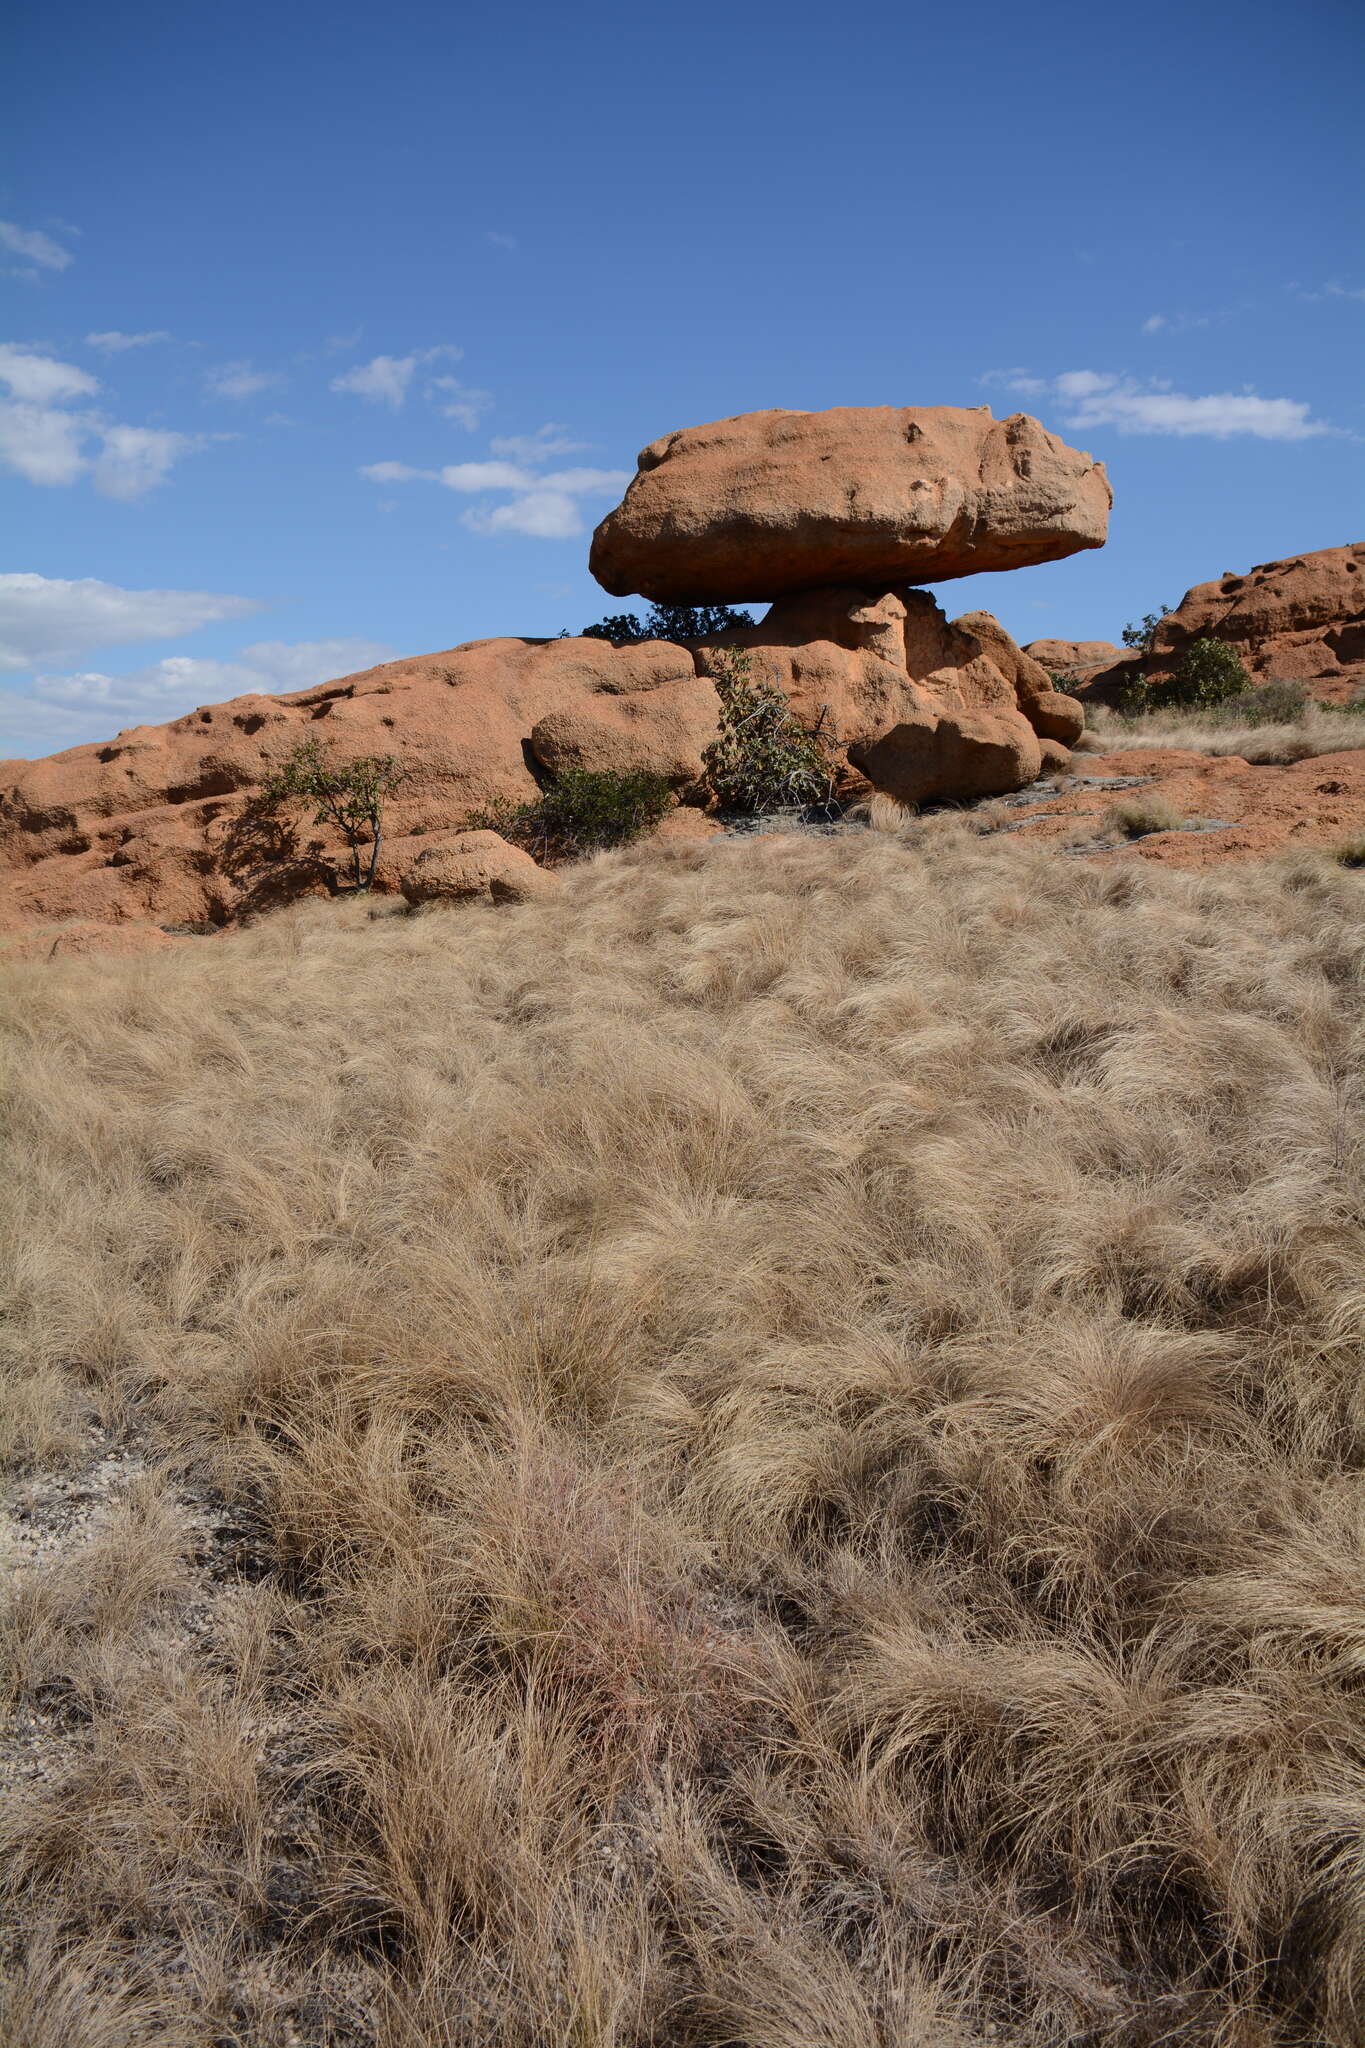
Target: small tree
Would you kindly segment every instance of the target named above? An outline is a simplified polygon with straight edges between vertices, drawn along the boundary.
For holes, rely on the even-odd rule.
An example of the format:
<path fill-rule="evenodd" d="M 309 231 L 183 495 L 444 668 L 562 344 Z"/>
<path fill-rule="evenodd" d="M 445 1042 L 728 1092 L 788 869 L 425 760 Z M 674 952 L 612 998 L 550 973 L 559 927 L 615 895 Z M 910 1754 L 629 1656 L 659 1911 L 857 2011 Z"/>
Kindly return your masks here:
<path fill-rule="evenodd" d="M 1166 607 L 1161 610 L 1147 613 L 1137 625 L 1130 623 L 1124 626 L 1121 637 L 1123 645 L 1146 656 L 1155 652 L 1156 632 L 1174 608 Z"/>
<path fill-rule="evenodd" d="M 702 752 L 708 781 L 718 803 L 727 808 L 754 813 L 833 800 L 834 778 L 822 719 L 812 731 L 802 727 L 780 686 L 753 677 L 750 653 L 728 648 L 714 656 L 711 677 L 721 702 L 718 737 Z"/>
<path fill-rule="evenodd" d="M 675 642 L 711 637 L 752 625 L 751 613 L 724 605 L 652 605 L 644 623 L 633 613 L 611 615 L 583 629 L 582 637 L 606 639 L 618 646 L 649 640 L 661 640 Z"/>
<path fill-rule="evenodd" d="M 262 791 L 262 803 L 271 807 L 299 798 L 316 806 L 314 823 L 331 825 L 345 836 L 351 851 L 356 889 L 368 889 L 373 883 L 381 845 L 383 805 L 405 773 L 394 755 L 361 756 L 345 762 L 330 761 L 314 737 L 300 743 L 267 780 Z M 370 848 L 368 863 L 362 861 L 362 849 L 368 840 Z"/>

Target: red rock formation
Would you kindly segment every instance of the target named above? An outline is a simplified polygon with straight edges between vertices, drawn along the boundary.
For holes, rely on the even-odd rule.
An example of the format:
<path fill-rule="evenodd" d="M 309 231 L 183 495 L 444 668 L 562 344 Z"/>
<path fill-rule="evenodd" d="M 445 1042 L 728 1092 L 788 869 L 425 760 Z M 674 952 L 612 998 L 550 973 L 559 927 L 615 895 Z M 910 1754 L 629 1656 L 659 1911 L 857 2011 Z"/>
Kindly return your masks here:
<path fill-rule="evenodd" d="M 1069 641 L 1057 639 L 1041 639 L 1027 644 L 1024 651 L 1051 675 L 1061 675 L 1070 683 L 1076 683 L 1083 677 L 1107 667 L 1124 658 L 1124 649 L 1108 641 Z"/>
<path fill-rule="evenodd" d="M 590 556 L 591 572 L 612 593 L 691 603 L 765 599 L 832 584 L 875 586 L 927 582 L 1051 561 L 1103 544 L 1112 497 L 1104 469 L 1022 413 L 997 423 L 984 408 L 882 406 L 811 412 L 772 410 L 675 431 L 644 448 L 624 501 L 597 527 Z"/>
<path fill-rule="evenodd" d="M 1258 566 L 1241 575 L 1232 573 L 1189 590 L 1176 610 L 1162 621 L 1148 666 L 1152 671 L 1172 669 L 1195 638 L 1213 638 L 1232 645 L 1256 680 L 1296 680 L 1325 701 L 1342 701 L 1365 681 L 1365 543 L 1321 550 Z"/>
<path fill-rule="evenodd" d="M 407 772 L 389 807 L 377 886 L 393 890 L 437 834 L 449 836 L 490 801 L 533 799 L 542 775 L 570 766 L 655 769 L 687 792 L 701 773 L 701 750 L 715 731 L 719 705 L 707 672 L 717 649 L 652 642 L 617 649 L 602 640 L 489 640 L 392 663 L 313 689 L 278 697 L 250 695 L 36 761 L 0 764 L 0 929 L 63 922 L 215 925 L 305 891 L 335 889 L 336 846 L 301 807 L 284 816 L 264 813 L 255 800 L 264 780 L 302 738 L 317 737 L 343 757 L 392 751 Z M 1078 731 L 1080 708 L 1050 692 L 1047 678 L 985 613 L 950 625 L 926 592 L 843 590 L 783 601 L 763 624 L 736 636 L 790 692 L 799 714 L 811 721 L 829 704 L 844 764 L 897 790 L 946 795 L 1013 789 L 1039 770 L 1039 734 Z"/>

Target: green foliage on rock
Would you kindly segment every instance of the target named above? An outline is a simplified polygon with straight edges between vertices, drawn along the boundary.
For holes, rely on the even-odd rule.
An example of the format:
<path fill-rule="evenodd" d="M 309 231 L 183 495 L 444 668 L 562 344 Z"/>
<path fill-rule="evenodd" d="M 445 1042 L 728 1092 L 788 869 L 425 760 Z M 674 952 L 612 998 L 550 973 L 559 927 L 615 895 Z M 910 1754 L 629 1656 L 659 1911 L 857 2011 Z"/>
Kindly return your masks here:
<path fill-rule="evenodd" d="M 649 640 L 677 642 L 712 637 L 753 624 L 750 612 L 724 605 L 652 605 L 643 623 L 635 613 L 610 615 L 582 630 L 581 637 L 605 639 L 618 646 Z"/>
<path fill-rule="evenodd" d="M 330 825 L 345 837 L 351 852 L 355 887 L 362 890 L 373 884 L 382 838 L 383 807 L 405 772 L 394 755 L 359 756 L 342 762 L 328 756 L 315 737 L 299 743 L 262 786 L 260 804 L 270 810 L 294 799 L 315 805 L 314 823 Z M 362 857 L 367 841 L 370 849 L 367 864 Z"/>
<path fill-rule="evenodd" d="M 1136 624 L 1129 622 L 1122 630 L 1121 639 L 1124 646 L 1146 655 L 1154 653 L 1157 630 L 1174 608 L 1166 607 L 1160 610 L 1148 613 Z"/>
<path fill-rule="evenodd" d="M 781 687 L 755 677 L 750 653 L 729 648 L 713 657 L 711 676 L 722 706 L 718 735 L 702 753 L 709 787 L 722 808 L 751 813 L 832 801 L 835 776 L 826 737 L 819 724 L 813 731 L 802 727 Z"/>
<path fill-rule="evenodd" d="M 496 804 L 471 813 L 465 822 L 470 829 L 493 830 L 541 860 L 570 858 L 626 844 L 655 827 L 673 805 L 673 792 L 667 777 L 641 770 L 628 772 L 566 768 L 532 802 Z"/>

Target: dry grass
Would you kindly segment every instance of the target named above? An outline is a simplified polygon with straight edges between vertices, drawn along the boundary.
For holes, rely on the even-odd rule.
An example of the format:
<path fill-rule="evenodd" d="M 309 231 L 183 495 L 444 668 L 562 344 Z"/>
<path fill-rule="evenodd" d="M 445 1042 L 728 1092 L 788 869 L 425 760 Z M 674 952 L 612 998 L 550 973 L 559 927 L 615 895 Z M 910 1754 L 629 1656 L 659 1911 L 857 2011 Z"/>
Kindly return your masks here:
<path fill-rule="evenodd" d="M 1125 719 L 1102 705 L 1088 708 L 1086 742 L 1089 750 L 1113 753 L 1153 747 L 1175 747 L 1214 756 L 1236 756 L 1254 765 L 1287 765 L 1316 756 L 1365 747 L 1365 714 L 1313 704 L 1302 718 L 1283 724 L 1239 724 L 1210 712 L 1167 710 Z"/>
<path fill-rule="evenodd" d="M 93 1426 L 136 1449 L 135 1474 L 76 1542 L 63 1536 L 18 1573 L 9 1624 L 15 1702 L 6 1861 L 13 1959 L 0 2011 L 6 2048 L 286 2048 L 552 2048 L 901 2048 L 1355 2043 L 1365 2025 L 1365 1584 L 1360 1496 L 1365 1225 L 1360 1013 L 1365 888 L 1325 857 L 1211 873 L 1097 868 L 940 821 L 835 840 L 781 837 L 607 856 L 578 871 L 555 906 L 367 919 L 362 906 L 311 906 L 169 956 L 20 969 L 3 992 L 9 1132 L 3 1337 L 21 1489 Z"/>
<path fill-rule="evenodd" d="M 1101 821 L 1100 833 L 1116 833 L 1128 839 L 1134 839 L 1157 833 L 1181 829 L 1186 821 L 1176 806 L 1158 792 L 1139 792 L 1118 799 L 1107 808 Z"/>

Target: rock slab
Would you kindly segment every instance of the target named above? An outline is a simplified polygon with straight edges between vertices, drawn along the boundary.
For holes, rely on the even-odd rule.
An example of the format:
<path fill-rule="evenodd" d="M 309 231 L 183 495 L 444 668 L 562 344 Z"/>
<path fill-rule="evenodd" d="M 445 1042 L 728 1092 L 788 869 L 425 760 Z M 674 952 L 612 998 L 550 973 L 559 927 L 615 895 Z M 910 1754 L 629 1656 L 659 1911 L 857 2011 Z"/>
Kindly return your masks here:
<path fill-rule="evenodd" d="M 676 431 L 645 447 L 625 498 L 596 528 L 589 560 L 593 575 L 613 595 L 639 594 L 659 602 L 727 602 L 763 600 L 845 582 L 869 586 L 929 582 L 1053 561 L 1104 543 L 1112 495 L 1104 468 L 1023 413 L 996 422 L 987 408 L 881 406 L 756 412 Z"/>

